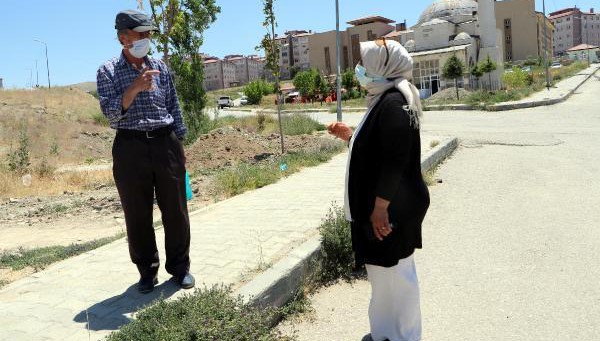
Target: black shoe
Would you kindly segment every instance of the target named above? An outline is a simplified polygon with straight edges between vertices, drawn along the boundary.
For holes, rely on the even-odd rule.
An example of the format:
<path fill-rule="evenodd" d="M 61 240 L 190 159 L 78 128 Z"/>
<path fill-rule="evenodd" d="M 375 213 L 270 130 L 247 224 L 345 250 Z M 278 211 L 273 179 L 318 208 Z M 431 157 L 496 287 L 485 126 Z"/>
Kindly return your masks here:
<path fill-rule="evenodd" d="M 139 292 L 144 294 L 149 293 L 153 291 L 154 286 L 158 284 L 158 280 L 156 276 L 155 276 L 151 278 L 141 278 L 138 283 L 138 287 L 137 287 Z"/>
<path fill-rule="evenodd" d="M 181 288 L 186 289 L 190 289 L 194 287 L 195 285 L 195 280 L 193 276 L 193 275 L 188 272 L 186 272 L 186 273 L 177 277 L 177 282 Z"/>

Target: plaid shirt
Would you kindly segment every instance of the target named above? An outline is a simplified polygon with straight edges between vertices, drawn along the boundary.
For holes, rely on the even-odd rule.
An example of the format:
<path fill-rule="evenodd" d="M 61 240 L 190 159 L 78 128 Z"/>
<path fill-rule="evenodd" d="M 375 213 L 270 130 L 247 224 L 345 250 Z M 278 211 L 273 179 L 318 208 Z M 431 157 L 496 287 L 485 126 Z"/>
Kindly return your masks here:
<path fill-rule="evenodd" d="M 160 71 L 159 75 L 153 77 L 155 90 L 140 92 L 135 98 L 128 110 L 124 111 L 122 107 L 122 99 L 125 91 L 141 73 L 128 62 L 123 54 L 118 58 L 113 58 L 100 67 L 97 72 L 97 90 L 102 111 L 109 120 L 111 127 L 115 129 L 126 129 L 148 131 L 167 126 L 173 124 L 174 130 L 178 138 L 183 139 L 187 131 L 183 121 L 179 104 L 170 71 L 162 61 L 148 57 L 144 58 L 146 64 L 151 69 Z"/>

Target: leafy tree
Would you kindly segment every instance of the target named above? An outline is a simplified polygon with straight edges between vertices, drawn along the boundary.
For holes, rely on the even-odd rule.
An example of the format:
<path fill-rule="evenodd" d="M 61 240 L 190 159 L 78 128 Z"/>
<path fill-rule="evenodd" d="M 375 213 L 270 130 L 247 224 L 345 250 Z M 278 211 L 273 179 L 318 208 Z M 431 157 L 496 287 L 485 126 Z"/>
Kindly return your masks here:
<path fill-rule="evenodd" d="M 280 80 L 279 59 L 279 46 L 275 40 L 275 28 L 277 24 L 273 6 L 275 1 L 276 0 L 263 0 L 263 11 L 265 18 L 262 25 L 268 30 L 262 40 L 260 46 L 256 49 L 263 49 L 265 53 L 265 69 L 270 71 L 275 79 L 274 91 L 277 97 L 277 104 L 278 119 L 280 135 L 282 155 L 285 151 L 281 114 L 281 96 L 279 80 Z"/>
<path fill-rule="evenodd" d="M 262 97 L 267 95 L 273 92 L 273 88 L 272 85 L 263 80 L 259 79 L 251 82 L 247 84 L 244 88 L 244 93 L 248 98 L 248 102 L 251 104 L 260 104 Z"/>
<path fill-rule="evenodd" d="M 483 75 L 483 73 L 478 65 L 474 65 L 470 70 L 470 74 L 474 77 L 475 77 L 478 85 L 479 87 L 479 80 Z"/>
<path fill-rule="evenodd" d="M 157 51 L 163 54 L 163 60 L 174 71 L 175 85 L 181 104 L 184 121 L 188 129 L 188 134 L 186 138 L 186 143 L 190 143 L 196 140 L 198 136 L 210 127 L 210 119 L 202 113 L 206 103 L 205 92 L 203 88 L 203 82 L 204 76 L 203 63 L 199 54 L 199 49 L 203 42 L 203 32 L 215 21 L 220 9 L 216 4 L 215 0 L 149 0 L 152 20 L 159 30 L 155 38 Z"/>
<path fill-rule="evenodd" d="M 465 67 L 462 61 L 454 55 L 448 59 L 443 68 L 443 77 L 447 79 L 453 79 L 454 81 L 456 91 L 457 101 L 459 98 L 458 79 L 463 77 L 463 74 L 465 70 Z"/>
<path fill-rule="evenodd" d="M 319 95 L 320 95 L 320 100 L 322 106 L 323 101 L 328 95 L 330 91 L 330 86 L 326 78 L 317 71 L 315 77 L 314 81 L 315 93 Z"/>
<path fill-rule="evenodd" d="M 306 71 L 299 72 L 293 80 L 293 84 L 296 89 L 300 94 L 300 95 L 304 97 L 311 98 L 315 95 L 316 90 L 315 85 L 315 78 L 319 74 L 314 70 L 308 70 Z"/>
<path fill-rule="evenodd" d="M 296 75 L 300 72 L 300 68 L 298 66 L 294 66 L 290 68 L 290 79 L 294 79 Z"/>
<path fill-rule="evenodd" d="M 353 71 L 349 69 L 342 74 L 342 86 L 349 92 L 359 85 L 358 81 L 356 79 L 354 71 Z"/>
<path fill-rule="evenodd" d="M 478 67 L 481 71 L 483 74 L 487 73 L 489 78 L 489 82 L 490 90 L 490 92 L 492 88 L 491 73 L 497 69 L 497 64 L 493 61 L 491 59 L 489 55 L 488 55 L 485 61 L 481 63 Z"/>

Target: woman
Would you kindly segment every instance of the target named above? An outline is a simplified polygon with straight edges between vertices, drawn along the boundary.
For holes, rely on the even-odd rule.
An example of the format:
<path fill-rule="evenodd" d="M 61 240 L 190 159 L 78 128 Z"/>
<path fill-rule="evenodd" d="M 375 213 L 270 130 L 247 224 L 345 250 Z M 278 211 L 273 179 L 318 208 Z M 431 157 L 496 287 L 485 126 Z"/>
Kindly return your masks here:
<path fill-rule="evenodd" d="M 418 90 L 407 81 L 412 75 L 412 60 L 408 53 L 398 42 L 382 40 L 362 43 L 360 47 L 362 60 L 356 68 L 357 79 L 368 92 L 368 111 L 354 132 L 342 122 L 329 125 L 330 133 L 348 142 L 350 149 L 346 177 L 346 189 L 345 206 L 347 219 L 351 221 L 353 246 L 357 267 L 365 264 L 372 290 L 369 312 L 371 336 L 374 341 L 415 341 L 421 339 L 421 320 L 418 283 L 413 257 L 414 248 L 421 248 L 421 224 L 429 205 L 429 194 L 422 177 L 420 165 L 420 141 L 419 124 L 422 110 Z"/>

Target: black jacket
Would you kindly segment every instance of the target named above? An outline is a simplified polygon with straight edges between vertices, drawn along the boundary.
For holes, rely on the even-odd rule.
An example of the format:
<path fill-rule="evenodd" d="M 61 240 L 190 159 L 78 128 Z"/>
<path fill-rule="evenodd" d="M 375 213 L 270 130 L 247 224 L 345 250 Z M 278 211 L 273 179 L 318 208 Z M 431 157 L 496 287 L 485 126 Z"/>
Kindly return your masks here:
<path fill-rule="evenodd" d="M 410 116 L 404 109 L 406 101 L 402 94 L 395 88 L 385 93 L 373 109 L 354 141 L 350 166 L 348 187 L 350 209 L 353 220 L 352 227 L 352 240 L 356 258 L 356 267 L 366 263 L 387 267 L 395 266 L 400 259 L 410 256 L 416 248 L 422 248 L 421 225 L 430 202 L 428 189 L 423 180 L 420 163 L 421 153 L 419 129 L 410 125 Z M 370 216 L 373 210 L 376 196 L 390 201 L 389 211 L 390 220 L 395 226 L 393 232 L 382 241 L 370 241 L 365 230 L 370 227 Z"/>

